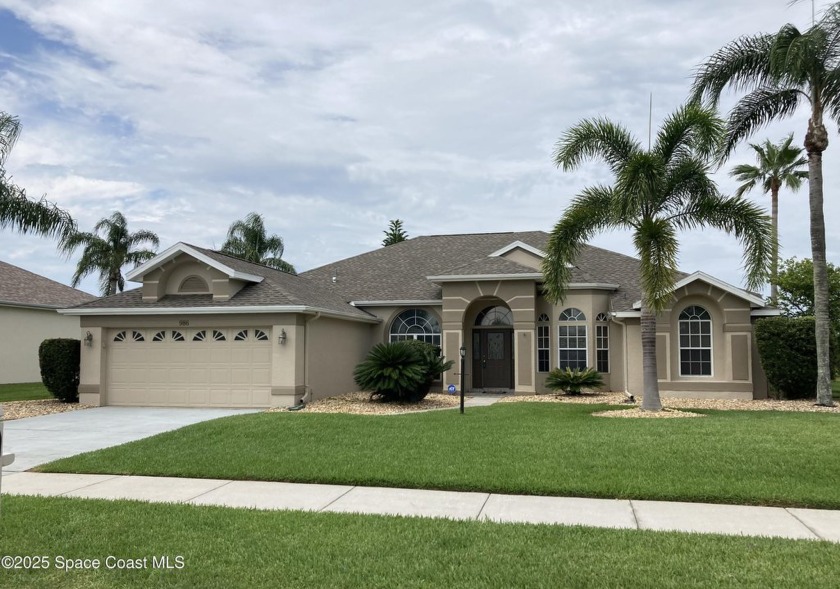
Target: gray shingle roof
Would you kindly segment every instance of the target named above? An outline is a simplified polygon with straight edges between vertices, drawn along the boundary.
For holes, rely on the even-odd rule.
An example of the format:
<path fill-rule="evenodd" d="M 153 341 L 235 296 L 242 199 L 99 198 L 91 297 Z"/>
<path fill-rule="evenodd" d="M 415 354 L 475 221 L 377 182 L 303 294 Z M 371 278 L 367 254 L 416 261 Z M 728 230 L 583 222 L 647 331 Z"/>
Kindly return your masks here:
<path fill-rule="evenodd" d="M 228 308 L 258 306 L 307 306 L 363 318 L 371 318 L 371 315 L 349 304 L 341 297 L 327 289 L 321 288 L 309 279 L 299 276 L 288 274 L 269 267 L 244 261 L 215 251 L 190 245 L 194 249 L 220 263 L 237 271 L 264 277 L 263 282 L 248 284 L 228 301 L 213 301 L 211 295 L 171 295 L 163 297 L 157 301 L 142 301 L 142 289 L 135 289 L 107 297 L 79 306 L 80 309 L 93 309 L 97 308 L 110 309 L 134 308 L 211 307 Z"/>
<path fill-rule="evenodd" d="M 0 261 L 0 302 L 29 306 L 60 308 L 76 305 L 95 299 L 92 295 L 33 273 L 8 263 Z"/>
<path fill-rule="evenodd" d="M 540 250 L 546 250 L 549 236 L 545 231 L 521 232 L 422 236 L 314 269 L 302 274 L 319 286 L 344 296 L 346 300 L 359 301 L 416 300 L 440 300 L 441 286 L 428 280 L 426 276 L 531 273 L 535 270 L 508 260 L 488 257 L 488 255 L 518 240 Z M 584 245 L 572 271 L 572 281 L 584 283 L 608 283 L 621 285 L 612 295 L 613 310 L 629 310 L 640 297 L 637 259 L 593 246 Z"/>

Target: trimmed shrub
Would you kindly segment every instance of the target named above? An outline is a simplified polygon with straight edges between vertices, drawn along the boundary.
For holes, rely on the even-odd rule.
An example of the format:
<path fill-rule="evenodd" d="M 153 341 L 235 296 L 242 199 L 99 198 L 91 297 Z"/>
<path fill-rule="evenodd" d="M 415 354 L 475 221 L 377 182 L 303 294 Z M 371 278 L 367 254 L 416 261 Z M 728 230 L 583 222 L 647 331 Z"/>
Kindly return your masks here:
<path fill-rule="evenodd" d="M 546 378 L 545 385 L 549 389 L 562 391 L 569 395 L 580 395 L 583 389 L 588 389 L 599 388 L 604 384 L 602 375 L 594 369 L 590 368 L 578 369 L 571 369 L 567 367 L 566 369 L 556 368 L 549 372 Z"/>
<path fill-rule="evenodd" d="M 43 340 L 39 348 L 39 362 L 42 381 L 49 392 L 56 398 L 63 402 L 70 403 L 78 401 L 78 391 L 80 368 L 80 340 L 63 338 Z"/>
<path fill-rule="evenodd" d="M 374 346 L 366 359 L 355 368 L 354 377 L 356 384 L 363 390 L 371 392 L 371 399 L 389 402 L 420 402 L 428 393 L 432 383 L 444 371 L 451 367 L 452 362 L 446 362 L 438 355 L 437 348 L 427 343 L 410 340 L 391 343 L 382 343 Z"/>
<path fill-rule="evenodd" d="M 761 363 L 769 383 L 779 397 L 789 399 L 812 398 L 816 396 L 817 364 L 815 333 L 815 322 L 813 317 L 773 317 L 757 321 L 754 330 Z M 836 362 L 836 341 L 832 341 L 832 363 Z"/>

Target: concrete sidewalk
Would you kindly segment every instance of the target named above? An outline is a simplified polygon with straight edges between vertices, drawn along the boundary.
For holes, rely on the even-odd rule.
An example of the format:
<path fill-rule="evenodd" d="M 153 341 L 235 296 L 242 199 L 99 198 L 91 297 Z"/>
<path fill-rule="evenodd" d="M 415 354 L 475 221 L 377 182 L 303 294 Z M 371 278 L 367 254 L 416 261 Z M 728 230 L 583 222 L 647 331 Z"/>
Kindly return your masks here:
<path fill-rule="evenodd" d="M 3 494 L 56 496 L 107 499 L 125 499 L 272 510 L 288 509 L 309 511 L 435 517 L 463 520 L 580 525 L 596 527 L 690 532 L 821 540 L 840 542 L 840 511 L 651 501 L 503 495 L 483 493 L 331 485 L 129 476 L 18 472 L 3 474 Z"/>

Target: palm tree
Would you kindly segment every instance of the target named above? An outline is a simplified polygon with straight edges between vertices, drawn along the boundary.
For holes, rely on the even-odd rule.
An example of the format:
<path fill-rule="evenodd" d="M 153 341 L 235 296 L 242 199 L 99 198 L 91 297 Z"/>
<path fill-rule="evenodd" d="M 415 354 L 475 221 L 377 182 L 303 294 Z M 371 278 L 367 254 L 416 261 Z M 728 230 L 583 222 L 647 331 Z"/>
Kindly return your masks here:
<path fill-rule="evenodd" d="M 0 111 L 0 229 L 8 227 L 24 233 L 31 232 L 46 236 L 64 236 L 76 230 L 75 223 L 69 214 L 44 198 L 38 201 L 29 199 L 22 188 L 15 185 L 6 175 L 5 162 L 19 136 L 21 128 L 18 118 Z"/>
<path fill-rule="evenodd" d="M 773 229 L 773 254 L 770 275 L 771 290 L 770 303 L 775 306 L 777 301 L 778 251 L 778 196 L 780 188 L 784 186 L 795 192 L 799 189 L 803 180 L 808 178 L 808 172 L 801 169 L 807 163 L 807 159 L 801 156 L 803 149 L 791 146 L 793 135 L 791 134 L 776 146 L 767 140 L 761 145 L 751 144 L 751 148 L 756 152 L 758 165 L 741 164 L 735 167 L 730 174 L 742 183 L 736 191 L 735 196 L 742 196 L 751 190 L 760 183 L 764 193 L 771 193 L 771 217 Z"/>
<path fill-rule="evenodd" d="M 231 224 L 221 251 L 226 254 L 251 262 L 268 266 L 290 274 L 296 274 L 295 268 L 289 263 L 283 260 L 284 245 L 282 238 L 278 235 L 267 236 L 262 215 L 252 211 L 244 220 L 239 220 Z"/>
<path fill-rule="evenodd" d="M 739 142 L 767 123 L 793 115 L 802 101 L 810 106 L 810 117 L 804 143 L 808 159 L 811 249 L 814 268 L 816 343 L 818 359 L 817 404 L 833 407 L 830 377 L 829 321 L 829 290 L 826 262 L 822 156 L 828 145 L 828 135 L 824 122 L 824 115 L 840 121 L 840 4 L 834 3 L 821 18 L 803 33 L 791 24 L 784 25 L 777 33 L 742 37 L 724 46 L 699 68 L 693 86 L 692 94 L 695 100 L 706 99 L 713 105 L 717 104 L 723 91 L 727 86 L 746 93 L 738 102 L 729 115 L 729 129 L 723 153 L 728 155 Z"/>
<path fill-rule="evenodd" d="M 383 246 L 389 246 L 407 240 L 408 236 L 403 227 L 403 221 L 399 219 L 389 221 L 389 225 L 388 230 L 384 231 L 386 236 L 382 243 Z"/>
<path fill-rule="evenodd" d="M 69 257 L 80 245 L 84 248 L 72 279 L 72 286 L 77 286 L 83 277 L 94 272 L 100 272 L 100 291 L 104 297 L 123 291 L 125 282 L 122 273 L 123 266 L 128 265 L 136 266 L 154 257 L 156 252 L 145 249 L 134 249 L 142 244 L 147 243 L 157 248 L 159 244 L 158 236 L 153 232 L 145 230 L 129 233 L 126 218 L 119 212 L 114 212 L 110 217 L 101 219 L 94 227 L 93 233 L 75 232 L 62 239 L 59 248 Z"/>
<path fill-rule="evenodd" d="M 588 159 L 601 159 L 608 165 L 614 177 L 613 186 L 597 185 L 586 188 L 574 199 L 552 231 L 543 265 L 546 295 L 554 301 L 562 300 L 570 278 L 571 267 L 583 243 L 602 230 L 630 229 L 638 258 L 641 293 L 641 328 L 644 390 L 642 408 L 651 411 L 661 410 L 656 369 L 656 314 L 669 306 L 675 281 L 679 248 L 676 231 L 702 227 L 716 228 L 734 234 L 744 247 L 744 259 L 748 287 L 757 287 L 765 280 L 771 257 L 771 224 L 760 208 L 742 198 L 722 196 L 709 176 L 710 164 L 724 133 L 724 124 L 711 110 L 687 104 L 665 119 L 652 147 L 646 149 L 622 126 L 604 118 L 584 120 L 566 132 L 558 142 L 554 157 L 556 165 L 569 172 Z"/>

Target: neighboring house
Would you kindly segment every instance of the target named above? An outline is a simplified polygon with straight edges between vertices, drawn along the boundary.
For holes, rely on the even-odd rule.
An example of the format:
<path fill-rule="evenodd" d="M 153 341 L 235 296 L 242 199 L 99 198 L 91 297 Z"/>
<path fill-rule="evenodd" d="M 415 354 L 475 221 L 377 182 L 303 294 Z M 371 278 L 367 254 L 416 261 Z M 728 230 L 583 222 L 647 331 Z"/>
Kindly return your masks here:
<path fill-rule="evenodd" d="M 57 314 L 57 309 L 79 304 L 96 299 L 92 295 L 51 280 L 0 260 L 0 332 L 3 336 L 0 340 L 0 383 L 16 383 L 37 382 L 41 381 L 38 356 L 38 349 L 43 340 L 51 338 L 80 338 L 80 323 L 78 317 Z"/>
<path fill-rule="evenodd" d="M 544 384 L 547 372 L 555 366 L 594 367 L 604 374 L 608 389 L 640 395 L 642 386 L 638 268 L 637 259 L 591 246 L 582 248 L 565 301 L 553 306 L 542 295 L 540 265 L 548 236 L 544 231 L 418 237 L 294 276 L 188 244 L 178 243 L 126 276 L 143 287 L 61 311 L 81 318 L 81 331 L 92 333 L 93 341 L 82 349 L 81 402 L 95 404 L 207 406 L 290 406 L 306 395 L 308 400 L 355 390 L 351 372 L 375 343 L 417 338 L 438 345 L 455 366 L 443 376 L 443 385 L 459 384 L 459 348 L 466 347 L 466 388 L 471 391 L 547 392 Z M 697 397 L 758 398 L 766 396 L 766 384 L 752 336 L 754 319 L 777 312 L 764 306 L 761 297 L 699 272 L 679 277 L 672 306 L 659 316 L 657 342 L 660 389 L 665 394 Z"/>

